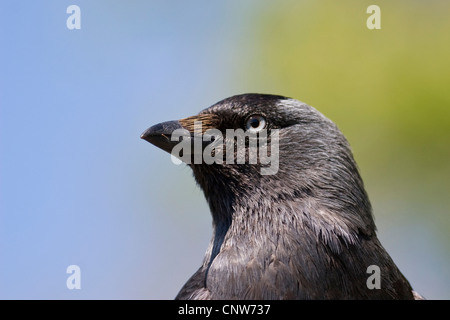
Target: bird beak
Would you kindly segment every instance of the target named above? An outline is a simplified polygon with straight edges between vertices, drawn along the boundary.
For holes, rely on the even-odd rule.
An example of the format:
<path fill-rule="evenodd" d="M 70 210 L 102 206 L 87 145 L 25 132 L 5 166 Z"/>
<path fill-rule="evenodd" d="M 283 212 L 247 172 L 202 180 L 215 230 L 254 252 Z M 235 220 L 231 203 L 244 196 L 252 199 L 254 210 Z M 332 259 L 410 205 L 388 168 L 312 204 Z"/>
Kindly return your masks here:
<path fill-rule="evenodd" d="M 218 120 L 217 116 L 213 114 L 198 114 L 198 115 L 185 118 L 179 120 L 163 122 L 155 125 L 146 130 L 140 137 L 159 148 L 169 153 L 187 164 L 198 164 L 202 163 L 204 149 L 210 144 L 221 144 L 221 139 L 216 140 L 214 134 L 208 133 L 208 129 L 214 129 L 217 124 Z"/>
<path fill-rule="evenodd" d="M 168 122 L 163 122 L 155 125 L 149 128 L 144 132 L 142 133 L 141 138 L 169 153 L 171 153 L 172 149 L 179 141 L 172 141 L 171 138 L 173 132 L 178 129 L 184 129 L 178 121 L 166 121 Z"/>

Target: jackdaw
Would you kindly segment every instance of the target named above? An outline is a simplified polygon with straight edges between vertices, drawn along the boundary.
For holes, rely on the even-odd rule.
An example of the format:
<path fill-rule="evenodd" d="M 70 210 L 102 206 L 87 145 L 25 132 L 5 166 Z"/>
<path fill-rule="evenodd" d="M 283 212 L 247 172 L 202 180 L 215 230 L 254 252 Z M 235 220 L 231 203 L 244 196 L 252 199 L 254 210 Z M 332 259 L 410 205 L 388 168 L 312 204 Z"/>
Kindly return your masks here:
<path fill-rule="evenodd" d="M 262 94 L 242 94 L 225 99 L 193 116 L 176 121 L 170 121 L 151 126 L 140 137 L 169 153 L 182 141 L 193 147 L 175 154 L 192 168 L 195 179 L 203 191 L 211 211 L 213 224 L 213 235 L 201 266 L 180 290 L 175 299 L 420 299 L 378 240 L 370 203 L 348 142 L 334 123 L 312 107 L 297 100 L 281 96 Z M 236 136 L 226 137 L 232 128 L 235 132 L 251 133 L 266 132 L 264 136 L 256 136 L 256 150 L 264 147 L 272 162 L 262 161 L 263 154 L 257 152 L 256 161 L 250 161 L 251 135 L 244 136 L 244 161 L 237 161 L 240 151 Z M 200 154 L 194 150 L 194 143 L 200 143 L 201 152 L 207 150 L 217 161 L 207 163 L 193 159 Z M 232 148 L 225 146 L 229 141 L 236 142 Z M 206 138 L 211 129 L 216 130 Z"/>

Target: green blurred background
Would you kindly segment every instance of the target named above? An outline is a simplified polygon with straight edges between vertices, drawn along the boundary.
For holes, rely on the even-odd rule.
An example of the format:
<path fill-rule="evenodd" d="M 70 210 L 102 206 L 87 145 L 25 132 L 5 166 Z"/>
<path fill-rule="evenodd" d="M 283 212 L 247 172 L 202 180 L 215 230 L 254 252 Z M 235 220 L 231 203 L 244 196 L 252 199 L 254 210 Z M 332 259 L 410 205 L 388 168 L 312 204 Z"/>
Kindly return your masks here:
<path fill-rule="evenodd" d="M 350 142 L 372 203 L 380 240 L 416 290 L 429 299 L 450 299 L 450 196 L 450 18 L 450 1 L 373 1 L 352 0 L 338 1 L 181 1 L 0 1 L 0 10 L 0 154 L 0 299 L 171 299 L 200 264 L 212 231 L 209 210 L 187 167 L 173 165 L 168 155 L 138 138 L 140 133 L 155 123 L 189 116 L 228 96 L 251 92 L 279 94 L 295 98 L 312 105 L 336 123 Z M 80 5 L 82 17 L 82 30 L 68 31 L 65 24 L 67 5 Z M 66 266 L 78 264 L 82 271 L 82 290 L 66 289 Z M 381 30 L 368 30 L 366 8 L 373 3 L 381 7 Z"/>

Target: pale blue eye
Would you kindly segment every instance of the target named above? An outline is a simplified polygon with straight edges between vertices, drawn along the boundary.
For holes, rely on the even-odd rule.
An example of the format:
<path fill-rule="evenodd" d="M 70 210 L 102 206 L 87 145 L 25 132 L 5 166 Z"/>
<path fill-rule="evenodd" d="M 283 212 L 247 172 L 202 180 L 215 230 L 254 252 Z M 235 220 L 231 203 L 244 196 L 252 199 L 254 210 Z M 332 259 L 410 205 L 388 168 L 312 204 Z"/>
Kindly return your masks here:
<path fill-rule="evenodd" d="M 266 127 L 266 121 L 264 117 L 260 115 L 253 115 L 249 117 L 246 124 L 246 129 L 252 132 L 258 132 Z"/>

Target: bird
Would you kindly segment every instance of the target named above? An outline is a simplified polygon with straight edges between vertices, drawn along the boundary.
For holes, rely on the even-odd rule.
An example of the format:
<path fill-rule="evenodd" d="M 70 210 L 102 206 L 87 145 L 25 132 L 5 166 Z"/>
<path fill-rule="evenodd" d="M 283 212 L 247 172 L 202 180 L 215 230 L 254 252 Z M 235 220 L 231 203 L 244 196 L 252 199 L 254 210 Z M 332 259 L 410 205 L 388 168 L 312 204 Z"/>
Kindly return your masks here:
<path fill-rule="evenodd" d="M 424 298 L 413 289 L 378 239 L 371 204 L 348 141 L 335 124 L 312 106 L 295 99 L 279 95 L 249 93 L 237 95 L 224 99 L 193 116 L 174 121 L 166 121 L 150 127 L 140 137 L 167 152 L 172 153 L 181 140 L 186 139 L 184 150 L 176 155 L 192 169 L 194 178 L 204 194 L 211 212 L 213 234 L 200 267 L 187 281 L 176 296 L 176 300 L 208 300 L 237 299 L 242 300 L 343 299 L 347 300 L 380 299 L 393 299 L 418 300 Z M 256 140 L 265 138 L 266 148 L 271 147 L 271 155 L 276 155 L 277 164 L 271 172 L 262 172 L 271 166 L 259 156 L 256 161 L 250 162 L 250 137 L 241 145 L 247 153 L 242 162 L 236 162 L 240 148 L 226 148 L 225 144 L 236 137 L 227 138 L 227 132 L 259 133 L 264 131 L 267 135 L 257 136 Z M 193 161 L 196 154 L 194 144 L 200 142 L 200 151 L 208 150 L 217 158 L 225 161 Z M 378 275 L 378 286 L 371 282 Z M 256 150 L 260 149 L 263 144 L 256 144 Z"/>

